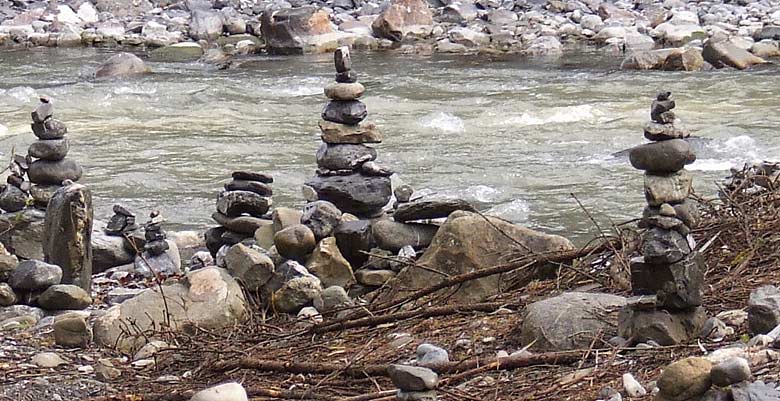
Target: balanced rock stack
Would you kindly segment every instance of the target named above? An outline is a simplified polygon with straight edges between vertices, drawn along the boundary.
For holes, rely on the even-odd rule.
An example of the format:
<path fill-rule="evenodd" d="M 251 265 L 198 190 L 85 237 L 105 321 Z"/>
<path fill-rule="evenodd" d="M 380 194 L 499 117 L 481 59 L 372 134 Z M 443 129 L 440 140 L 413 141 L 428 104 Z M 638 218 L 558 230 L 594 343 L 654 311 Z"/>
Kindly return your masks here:
<path fill-rule="evenodd" d="M 143 252 L 135 259 L 135 273 L 147 277 L 151 277 L 154 275 L 166 277 L 181 274 L 181 262 L 178 248 L 174 241 L 168 240 L 162 226 L 164 219 L 159 211 L 155 211 L 150 214 L 150 220 L 144 225 L 145 233 L 144 232 L 145 241 Z"/>
<path fill-rule="evenodd" d="M 641 238 L 640 257 L 632 259 L 630 264 L 633 292 L 636 296 L 620 314 L 619 333 L 625 338 L 631 338 L 638 342 L 654 341 L 662 345 L 670 345 L 686 342 L 698 336 L 707 316 L 702 306 L 703 266 L 690 233 L 699 221 L 697 206 L 688 198 L 692 188 L 692 176 L 683 166 L 693 163 L 696 157 L 689 144 L 678 135 L 680 131 L 671 126 L 676 119 L 671 111 L 675 106 L 669 92 L 663 92 L 653 103 L 651 111 L 654 126 L 667 126 L 649 135 L 646 128 L 645 136 L 655 142 L 636 147 L 630 151 L 630 161 L 633 167 L 645 171 L 644 188 L 647 204 L 639 227 L 646 229 Z"/>
<path fill-rule="evenodd" d="M 438 375 L 432 370 L 428 368 L 402 365 L 390 365 L 387 370 L 389 376 L 398 390 L 396 400 L 403 401 L 413 400 L 418 401 L 437 401 L 435 389 L 438 384 Z"/>
<path fill-rule="evenodd" d="M 61 186 L 63 181 L 68 180 L 75 182 L 81 178 L 83 171 L 79 163 L 66 157 L 69 151 L 69 141 L 66 136 L 67 128 L 63 122 L 55 118 L 53 105 L 47 98 L 41 97 L 39 106 L 31 113 L 33 121 L 31 125 L 33 132 L 38 139 L 28 149 L 29 164 L 27 174 L 31 183 L 36 184 L 31 187 L 30 192 L 36 204 L 45 207 L 54 191 Z"/>
<path fill-rule="evenodd" d="M 216 203 L 216 209 L 211 218 L 221 225 L 206 232 L 206 244 L 214 257 L 224 245 L 234 245 L 245 239 L 253 237 L 258 229 L 271 226 L 272 222 L 268 213 L 272 205 L 272 199 L 273 191 L 270 185 L 273 181 L 273 177 L 267 174 L 245 171 L 234 171 L 232 175 L 232 180 L 224 185 L 224 190 L 219 193 Z"/>
<path fill-rule="evenodd" d="M 129 209 L 119 204 L 114 204 L 113 209 L 114 214 L 110 219 L 104 231 L 106 234 L 114 236 L 123 236 L 128 235 L 136 231 L 140 227 L 136 223 L 136 215 Z"/>
<path fill-rule="evenodd" d="M 372 123 L 363 121 L 367 115 L 366 105 L 358 100 L 364 93 L 364 86 L 357 82 L 356 74 L 351 68 L 351 59 L 348 47 L 342 47 L 335 51 L 336 82 L 327 86 L 324 90 L 325 95 L 331 100 L 325 107 L 319 124 L 323 143 L 317 152 L 317 175 L 305 183 L 307 187 L 311 187 L 316 193 L 318 199 L 328 201 L 334 204 L 342 211 L 361 217 L 372 217 L 380 214 L 391 198 L 391 182 L 389 176 L 394 173 L 376 163 L 377 153 L 375 149 L 364 144 L 371 143 L 381 143 L 382 137 L 377 127 Z"/>
<path fill-rule="evenodd" d="M 31 184 L 24 179 L 28 166 L 27 159 L 18 155 L 14 155 L 14 159 L 9 166 L 9 174 L 6 180 L 7 184 L 0 188 L 0 209 L 5 212 L 15 212 L 23 210 L 27 205 Z"/>

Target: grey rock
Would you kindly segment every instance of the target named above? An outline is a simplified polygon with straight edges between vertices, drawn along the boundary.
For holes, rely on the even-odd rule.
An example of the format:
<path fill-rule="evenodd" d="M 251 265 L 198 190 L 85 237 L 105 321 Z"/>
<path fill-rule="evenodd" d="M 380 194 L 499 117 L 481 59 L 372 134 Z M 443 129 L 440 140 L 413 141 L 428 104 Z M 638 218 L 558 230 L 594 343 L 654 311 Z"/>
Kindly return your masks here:
<path fill-rule="evenodd" d="M 253 192 L 245 191 L 222 191 L 219 195 L 217 201 L 217 211 L 229 217 L 237 217 L 245 213 L 255 217 L 259 217 L 265 214 L 269 209 L 272 204 L 271 198 L 259 195 Z"/>
<path fill-rule="evenodd" d="M 28 149 L 28 153 L 31 157 L 36 158 L 53 161 L 63 160 L 69 151 L 69 141 L 66 137 L 62 139 L 39 140 L 30 145 Z"/>
<path fill-rule="evenodd" d="M 376 149 L 360 144 L 331 144 L 323 143 L 318 150 L 316 156 L 318 167 L 330 170 L 349 170 L 357 168 L 362 163 L 368 161 L 375 160 L 377 156 Z"/>
<path fill-rule="evenodd" d="M 113 267 L 127 264 L 133 262 L 135 258 L 135 254 L 130 249 L 125 238 L 117 236 L 108 235 L 100 231 L 93 231 L 91 239 L 93 255 L 93 274 L 100 273 Z"/>
<path fill-rule="evenodd" d="M 229 230 L 240 234 L 253 235 L 259 229 L 265 226 L 268 226 L 273 224 L 272 220 L 250 216 L 241 215 L 236 217 L 230 217 L 218 212 L 214 212 L 212 215 L 212 219 L 222 226 Z"/>
<path fill-rule="evenodd" d="M 53 105 L 46 99 L 42 98 L 41 102 L 31 114 L 33 122 L 38 123 L 43 123 L 47 119 L 53 116 L 54 110 Z"/>
<path fill-rule="evenodd" d="M 632 149 L 629 155 L 630 161 L 633 167 L 639 169 L 659 173 L 673 173 L 679 171 L 686 165 L 694 162 L 696 157 L 687 141 L 679 139 L 674 139 L 663 141 L 641 145 Z"/>
<path fill-rule="evenodd" d="M 301 224 L 301 218 L 303 214 L 302 212 L 296 209 L 285 207 L 279 207 L 274 209 L 272 216 L 273 224 L 273 232 L 275 233 L 280 231 L 283 229 L 294 225 Z"/>
<path fill-rule="evenodd" d="M 233 277 L 237 278 L 243 285 L 246 289 L 253 293 L 260 290 L 270 281 L 276 277 L 274 263 L 268 256 L 262 253 L 257 250 L 240 243 L 229 248 L 225 259 L 226 267 Z"/>
<path fill-rule="evenodd" d="M 274 182 L 273 177 L 268 174 L 258 172 L 246 171 L 234 171 L 231 176 L 235 180 L 255 181 L 266 184 L 270 184 Z"/>
<path fill-rule="evenodd" d="M 350 53 L 348 46 L 338 47 L 334 53 L 334 62 L 337 73 L 342 73 L 350 71 L 352 67 L 352 61 Z"/>
<path fill-rule="evenodd" d="M 30 125 L 35 136 L 42 140 L 53 140 L 62 139 L 67 132 L 67 127 L 63 122 L 55 118 L 50 118 L 42 123 L 33 123 Z"/>
<path fill-rule="evenodd" d="M 4 186 L 0 194 L 0 208 L 5 212 L 17 212 L 22 210 L 26 207 L 29 196 L 16 186 L 8 184 Z"/>
<path fill-rule="evenodd" d="M 62 284 L 75 284 L 87 291 L 91 291 L 91 283 L 93 256 L 91 240 L 93 219 L 92 197 L 91 192 L 87 187 L 77 184 L 70 184 L 56 191 L 48 205 L 44 227 L 43 249 L 46 262 L 58 265 L 62 268 Z"/>
<path fill-rule="evenodd" d="M 297 313 L 301 308 L 311 305 L 314 299 L 320 298 L 322 290 L 320 282 L 316 277 L 310 275 L 291 279 L 282 285 L 282 287 L 274 293 L 273 299 L 275 310 L 286 313 Z"/>
<path fill-rule="evenodd" d="M 394 220 L 400 222 L 441 218 L 447 218 L 453 211 L 460 210 L 474 212 L 476 211 L 470 203 L 464 200 L 456 199 L 451 200 L 418 201 L 410 203 L 406 203 L 399 206 L 393 215 Z"/>
<path fill-rule="evenodd" d="M 422 367 L 417 367 L 401 365 L 389 365 L 387 372 L 395 386 L 401 390 L 406 391 L 423 391 L 435 389 L 438 383 L 438 375 L 430 369 Z"/>
<path fill-rule="evenodd" d="M 357 125 L 367 117 L 367 112 L 365 104 L 357 100 L 344 101 L 336 100 L 331 100 L 325 107 L 322 113 L 322 118 L 327 121 L 343 124 L 352 125 Z"/>
<path fill-rule="evenodd" d="M 136 75 L 150 72 L 150 70 L 141 59 L 134 55 L 129 53 L 120 53 L 111 57 L 99 66 L 94 74 L 97 79 L 121 77 Z"/>
<path fill-rule="evenodd" d="M 57 284 L 46 289 L 39 297 L 37 302 L 40 307 L 47 310 L 77 310 L 84 309 L 92 304 L 92 299 L 87 292 L 78 286 L 66 284 Z"/>
<path fill-rule="evenodd" d="M 172 240 L 165 240 L 169 248 L 159 255 L 153 255 L 146 251 L 142 252 L 142 254 L 135 258 L 134 265 L 136 274 L 147 278 L 155 276 L 164 277 L 168 277 L 182 274 L 181 257 L 178 247 Z"/>
<path fill-rule="evenodd" d="M 444 349 L 431 344 L 423 343 L 418 346 L 416 350 L 416 362 L 418 365 L 425 366 L 429 364 L 435 364 L 449 362 L 449 353 Z"/>
<path fill-rule="evenodd" d="M 368 252 L 371 248 L 373 240 L 370 221 L 366 220 L 360 220 L 356 221 L 342 221 L 336 228 L 333 233 L 338 247 L 341 253 L 354 269 L 363 266 L 368 259 L 368 255 L 363 252 Z"/>
<path fill-rule="evenodd" d="M 711 39 L 705 42 L 702 52 L 703 59 L 716 68 L 722 68 L 727 66 L 742 70 L 758 64 L 763 64 L 767 62 L 764 59 L 760 58 L 741 48 L 730 41 L 718 41 Z"/>
<path fill-rule="evenodd" d="M 675 139 L 680 139 L 689 137 L 690 133 L 683 128 L 677 121 L 671 124 L 662 124 L 651 121 L 644 125 L 644 137 L 652 141 L 659 141 Z"/>
<path fill-rule="evenodd" d="M 404 391 L 399 389 L 397 392 L 396 399 L 399 401 L 437 401 L 437 397 L 436 392 L 432 390 L 426 391 Z"/>
<path fill-rule="evenodd" d="M 321 280 L 323 287 L 337 286 L 347 288 L 356 281 L 355 279 L 352 268 L 348 261 L 343 257 L 338 248 L 335 237 L 328 237 L 321 240 L 315 248 L 306 263 L 306 269 Z"/>
<path fill-rule="evenodd" d="M 274 244 L 280 255 L 286 258 L 298 260 L 302 260 L 313 251 L 316 245 L 316 240 L 314 234 L 310 228 L 302 224 L 298 224 L 282 229 L 274 235 Z"/>
<path fill-rule="evenodd" d="M 33 290 L 44 289 L 56 284 L 59 284 L 62 278 L 62 269 L 58 266 L 35 260 L 26 260 L 19 263 L 19 264 L 11 275 L 8 283 L 13 289 Z"/>
<path fill-rule="evenodd" d="M 771 385 L 767 384 L 762 381 L 757 381 L 752 383 L 745 383 L 733 386 L 731 389 L 732 396 L 734 401 L 780 401 L 780 390 Z"/>
<path fill-rule="evenodd" d="M 0 214 L 0 240 L 9 251 L 20 258 L 27 259 L 37 259 L 42 260 L 44 257 L 42 248 L 44 228 L 45 212 L 34 208 L 28 208 L 17 212 Z M 5 256 L 0 256 L 1 260 Z"/>
<path fill-rule="evenodd" d="M 396 272 L 392 270 L 381 270 L 363 269 L 356 272 L 355 271 L 355 275 L 357 282 L 363 285 L 371 287 L 378 287 L 383 285 L 391 279 L 396 276 Z"/>
<path fill-rule="evenodd" d="M 234 382 L 230 382 L 207 388 L 198 392 L 193 395 L 190 401 L 247 401 L 248 397 L 246 391 L 241 384 Z"/>
<path fill-rule="evenodd" d="M 635 295 L 646 295 L 657 294 L 658 304 L 664 307 L 674 309 L 685 309 L 702 304 L 702 289 L 704 281 L 704 276 L 701 258 L 697 255 L 693 255 L 678 262 L 671 264 L 656 264 L 646 263 L 643 258 L 632 259 L 630 263 L 632 290 Z"/>
<path fill-rule="evenodd" d="M 625 338 L 633 338 L 635 342 L 641 342 L 654 341 L 663 346 L 685 343 L 698 337 L 706 320 L 706 313 L 701 306 L 690 310 L 675 312 L 663 310 L 637 310 L 627 307 L 620 311 L 618 323 L 618 335 Z"/>
<path fill-rule="evenodd" d="M 323 200 L 308 203 L 304 206 L 303 213 L 301 217 L 300 223 L 310 228 L 314 234 L 316 239 L 320 240 L 331 235 L 336 227 L 340 224 L 342 213 L 333 203 Z"/>
<path fill-rule="evenodd" d="M 641 254 L 644 256 L 645 262 L 652 264 L 672 264 L 680 261 L 692 252 L 686 238 L 676 231 L 657 228 L 651 228 L 644 233 L 642 237 L 641 248 Z"/>
<path fill-rule="evenodd" d="M 378 247 L 396 253 L 405 246 L 411 246 L 416 249 L 422 249 L 428 247 L 439 229 L 438 225 L 413 223 L 409 224 L 396 222 L 388 220 L 382 220 L 375 222 L 372 226 L 372 235 Z"/>
<path fill-rule="evenodd" d="M 214 40 L 222 34 L 224 21 L 222 15 L 217 12 L 206 10 L 194 10 L 191 14 L 192 21 L 190 25 L 190 36 L 196 40 Z"/>
<path fill-rule="evenodd" d="M 53 327 L 54 331 L 55 343 L 58 345 L 69 348 L 85 348 L 93 341 L 93 333 L 89 325 L 84 317 L 72 314 L 66 314 L 55 319 Z"/>
<path fill-rule="evenodd" d="M 749 298 L 747 311 L 748 313 L 748 326 L 752 334 L 764 334 L 768 333 L 780 324 L 780 288 L 773 286 L 767 285 L 758 288 L 752 291 Z"/>
<path fill-rule="evenodd" d="M 409 202 L 414 192 L 413 188 L 409 184 L 400 185 L 393 190 L 393 193 L 396 198 L 398 202 Z"/>
<path fill-rule="evenodd" d="M 644 178 L 644 185 L 645 197 L 649 205 L 657 207 L 665 203 L 674 204 L 683 202 L 690 195 L 692 184 L 692 177 L 688 171 L 684 170 L 677 171 L 679 172 L 668 174 L 657 174 L 645 173 Z"/>
<path fill-rule="evenodd" d="M 230 191 L 246 191 L 253 192 L 259 195 L 264 196 L 273 196 L 273 191 L 271 186 L 265 183 L 257 181 L 239 180 L 233 180 L 224 186 L 225 190 Z"/>
<path fill-rule="evenodd" d="M 40 159 L 31 163 L 28 172 L 28 176 L 30 181 L 35 184 L 48 184 L 61 185 L 66 180 L 77 181 L 83 176 L 83 169 L 79 163 L 71 159 L 65 159 L 57 161 L 53 161 Z"/>
<path fill-rule="evenodd" d="M 305 183 L 316 191 L 319 199 L 331 202 L 341 211 L 359 216 L 371 216 L 379 212 L 389 202 L 391 195 L 391 183 L 388 177 L 366 177 L 359 174 L 346 175 L 348 176 L 314 177 Z"/>
<path fill-rule="evenodd" d="M 724 387 L 747 380 L 751 377 L 751 370 L 748 361 L 742 358 L 736 357 L 726 360 L 713 367 L 710 374 L 713 384 L 717 386 Z"/>
<path fill-rule="evenodd" d="M 335 310 L 347 308 L 353 306 L 354 304 L 344 288 L 339 286 L 330 286 L 323 290 L 320 297 L 313 300 L 314 307 L 319 311 L 325 313 Z"/>

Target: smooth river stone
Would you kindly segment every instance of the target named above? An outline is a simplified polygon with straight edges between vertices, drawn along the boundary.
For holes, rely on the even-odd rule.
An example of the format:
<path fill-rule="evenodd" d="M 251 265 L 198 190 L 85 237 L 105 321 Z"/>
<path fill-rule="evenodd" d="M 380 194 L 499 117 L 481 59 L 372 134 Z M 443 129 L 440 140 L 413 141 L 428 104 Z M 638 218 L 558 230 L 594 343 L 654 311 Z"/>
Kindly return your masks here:
<path fill-rule="evenodd" d="M 357 100 L 344 101 L 332 100 L 325 107 L 322 113 L 322 118 L 325 120 L 337 123 L 352 125 L 357 125 L 367 117 L 367 110 L 365 104 Z"/>
<path fill-rule="evenodd" d="M 674 204 L 681 203 L 690 195 L 692 184 L 692 177 L 687 170 L 681 170 L 678 172 L 670 174 L 660 175 L 645 173 L 644 185 L 645 197 L 649 205 L 654 207 L 658 207 L 665 203 Z"/>
<path fill-rule="evenodd" d="M 267 184 L 257 181 L 238 180 L 234 180 L 224 185 L 225 190 L 232 191 L 236 191 L 236 190 L 253 192 L 259 195 L 264 196 L 272 196 L 273 192 L 272 188 Z"/>
<path fill-rule="evenodd" d="M 41 102 L 31 114 L 33 122 L 38 123 L 43 123 L 47 119 L 53 116 L 53 104 L 46 102 Z"/>
<path fill-rule="evenodd" d="M 267 184 L 271 184 L 274 181 L 272 176 L 268 174 L 255 172 L 245 171 L 236 171 L 232 173 L 232 179 L 236 180 L 255 181 Z"/>
<path fill-rule="evenodd" d="M 353 144 L 378 143 L 382 143 L 382 134 L 374 123 L 368 122 L 355 125 L 348 125 L 322 120 L 318 123 L 322 133 L 321 136 L 322 141 L 328 144 Z"/>
<path fill-rule="evenodd" d="M 229 217 L 218 212 L 214 212 L 212 215 L 212 219 L 222 226 L 230 230 L 241 234 L 254 235 L 255 231 L 263 226 L 272 225 L 273 221 L 271 220 L 248 216 Z"/>
<path fill-rule="evenodd" d="M 324 94 L 330 99 L 335 100 L 348 101 L 357 99 L 361 97 L 365 90 L 363 84 L 357 83 L 336 83 L 327 85 L 324 89 Z"/>
<path fill-rule="evenodd" d="M 317 164 L 320 168 L 331 170 L 350 170 L 354 169 L 364 162 L 376 159 L 377 153 L 376 149 L 360 144 L 330 144 L 324 143 L 319 148 L 316 154 Z"/>
<path fill-rule="evenodd" d="M 690 136 L 688 132 L 675 124 L 662 124 L 650 121 L 644 125 L 644 137 L 653 141 L 660 141 L 674 139 L 681 139 Z"/>
<path fill-rule="evenodd" d="M 442 218 L 448 217 L 453 211 L 460 210 L 474 212 L 476 211 L 470 203 L 464 200 L 456 199 L 450 200 L 417 201 L 410 203 L 401 204 L 397 209 L 393 215 L 394 220 L 400 222 L 419 220 Z"/>
<path fill-rule="evenodd" d="M 28 176 L 31 182 L 37 184 L 46 184 L 61 185 L 64 180 L 78 181 L 83 174 L 83 170 L 79 163 L 71 159 L 64 159 L 59 161 L 37 160 L 31 164 L 28 171 Z"/>
<path fill-rule="evenodd" d="M 328 201 L 336 205 L 340 211 L 360 216 L 371 216 L 377 214 L 389 202 L 391 195 L 391 180 L 386 177 L 366 177 L 358 174 L 324 177 L 316 176 L 305 183 L 316 191 L 319 199 Z"/>
<path fill-rule="evenodd" d="M 632 165 L 636 169 L 660 173 L 673 173 L 683 169 L 685 165 L 693 163 L 696 159 L 696 157 L 687 141 L 680 139 L 673 139 L 638 146 L 632 149 L 629 154 L 629 158 Z"/>
<path fill-rule="evenodd" d="M 56 161 L 64 159 L 69 150 L 69 141 L 66 137 L 65 139 L 39 140 L 30 145 L 28 149 L 28 153 L 31 157 L 45 160 Z"/>
<path fill-rule="evenodd" d="M 42 123 L 32 123 L 31 125 L 34 135 L 43 140 L 54 139 L 62 139 L 67 132 L 67 126 L 61 121 L 54 118 L 50 118 Z"/>
<path fill-rule="evenodd" d="M 439 229 L 439 225 L 413 223 L 409 224 L 386 220 L 382 220 L 375 222 L 372 226 L 372 235 L 378 247 L 396 253 L 405 246 L 411 246 L 417 250 L 423 249 L 429 246 L 433 238 Z"/>
<path fill-rule="evenodd" d="M 217 204 L 217 211 L 229 217 L 237 217 L 245 213 L 255 217 L 259 217 L 265 214 L 269 209 L 272 204 L 271 198 L 261 196 L 253 192 L 245 191 L 223 191 L 218 195 Z"/>

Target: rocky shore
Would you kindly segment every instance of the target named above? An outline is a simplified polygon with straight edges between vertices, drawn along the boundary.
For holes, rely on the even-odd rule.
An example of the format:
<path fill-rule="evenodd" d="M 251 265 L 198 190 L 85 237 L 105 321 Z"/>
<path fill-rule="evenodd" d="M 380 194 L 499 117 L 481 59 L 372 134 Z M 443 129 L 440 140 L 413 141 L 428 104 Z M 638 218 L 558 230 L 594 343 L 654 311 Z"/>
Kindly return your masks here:
<path fill-rule="evenodd" d="M 255 53 L 292 54 L 329 52 L 341 45 L 361 49 L 384 49 L 408 53 L 517 53 L 553 56 L 585 46 L 595 46 L 617 54 L 626 53 L 624 68 L 642 69 L 693 70 L 728 67 L 743 69 L 780 55 L 780 2 L 772 0 L 750 1 L 691 1 L 505 0 L 390 0 L 385 2 L 360 0 L 305 1 L 215 0 L 159 1 L 142 0 L 94 1 L 84 0 L 48 1 L 21 0 L 0 2 L 0 46 L 85 46 L 118 47 L 148 52 L 153 59 L 176 61 L 197 59 L 216 46 L 231 54 L 251 54 Z"/>

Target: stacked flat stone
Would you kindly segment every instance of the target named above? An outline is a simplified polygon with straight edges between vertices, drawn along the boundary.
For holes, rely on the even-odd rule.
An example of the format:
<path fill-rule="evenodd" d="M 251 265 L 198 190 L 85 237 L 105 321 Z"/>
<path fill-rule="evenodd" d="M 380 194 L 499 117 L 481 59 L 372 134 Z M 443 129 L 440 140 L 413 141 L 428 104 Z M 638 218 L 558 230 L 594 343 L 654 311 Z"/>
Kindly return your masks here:
<path fill-rule="evenodd" d="M 119 204 L 114 204 L 113 209 L 114 214 L 110 219 L 104 231 L 106 234 L 114 236 L 126 236 L 136 231 L 140 227 L 136 223 L 136 215 L 129 209 Z"/>
<path fill-rule="evenodd" d="M 31 185 L 29 181 L 25 181 L 24 177 L 28 167 L 27 159 L 18 155 L 14 155 L 14 159 L 9 166 L 9 174 L 7 178 L 7 183 L 0 188 L 0 209 L 5 212 L 15 212 L 23 210 L 27 205 Z"/>
<path fill-rule="evenodd" d="M 437 401 L 436 390 L 438 383 L 438 374 L 429 368 L 403 365 L 390 365 L 387 370 L 389 376 L 398 390 L 395 398 L 400 401 Z"/>
<path fill-rule="evenodd" d="M 358 100 L 364 93 L 364 86 L 357 82 L 356 74 L 351 68 L 351 59 L 348 47 L 342 47 L 335 51 L 336 82 L 328 85 L 324 90 L 325 95 L 331 100 L 324 108 L 319 124 L 323 143 L 317 153 L 317 175 L 305 183 L 316 192 L 317 199 L 329 201 L 334 204 L 342 211 L 361 217 L 370 217 L 378 215 L 391 198 L 391 182 L 389 176 L 394 173 L 376 163 L 377 153 L 375 149 L 365 144 L 382 142 L 382 135 L 373 123 L 363 121 L 367 115 L 366 105 Z"/>
<path fill-rule="evenodd" d="M 181 262 L 178 248 L 173 241 L 168 240 L 162 225 L 165 220 L 159 211 L 154 211 L 150 214 L 150 218 L 144 225 L 144 238 L 145 242 L 142 253 L 136 258 L 134 263 L 136 274 L 146 277 L 151 277 L 155 275 L 159 277 L 166 277 L 181 274 Z"/>
<path fill-rule="evenodd" d="M 214 256 L 224 245 L 233 245 L 247 238 L 252 238 L 257 230 L 273 224 L 269 214 L 272 204 L 272 189 L 273 177 L 263 173 L 244 171 L 234 171 L 232 175 L 232 180 L 224 184 L 224 190 L 219 193 L 216 203 L 216 210 L 211 217 L 221 226 L 208 230 L 206 237 L 207 245 Z"/>
<path fill-rule="evenodd" d="M 30 190 L 31 194 L 37 205 L 45 207 L 54 191 L 62 185 L 63 181 L 68 180 L 75 182 L 81 178 L 83 171 L 79 163 L 74 160 L 66 158 L 69 151 L 69 141 L 66 136 L 67 128 L 63 122 L 55 118 L 53 105 L 47 98 L 41 97 L 39 106 L 31 113 L 32 119 L 32 131 L 38 139 L 28 149 L 29 164 L 27 174 L 30 181 L 33 185 Z"/>
<path fill-rule="evenodd" d="M 690 232 L 700 220 L 697 206 L 688 198 L 692 188 L 692 176 L 683 166 L 693 163 L 696 157 L 688 143 L 676 134 L 666 135 L 679 131 L 673 126 L 676 119 L 672 110 L 675 106 L 669 92 L 662 92 L 651 106 L 651 125 L 659 127 L 651 136 L 645 129 L 645 136 L 654 142 L 638 146 L 630 151 L 630 161 L 633 167 L 645 171 L 644 190 L 647 203 L 639 226 L 646 229 L 641 238 L 640 257 L 632 259 L 630 265 L 634 298 L 621 313 L 619 328 L 621 336 L 640 342 L 652 340 L 662 345 L 669 345 L 686 342 L 698 336 L 707 316 L 702 305 L 702 289 L 704 282 L 702 261 L 695 248 Z"/>

